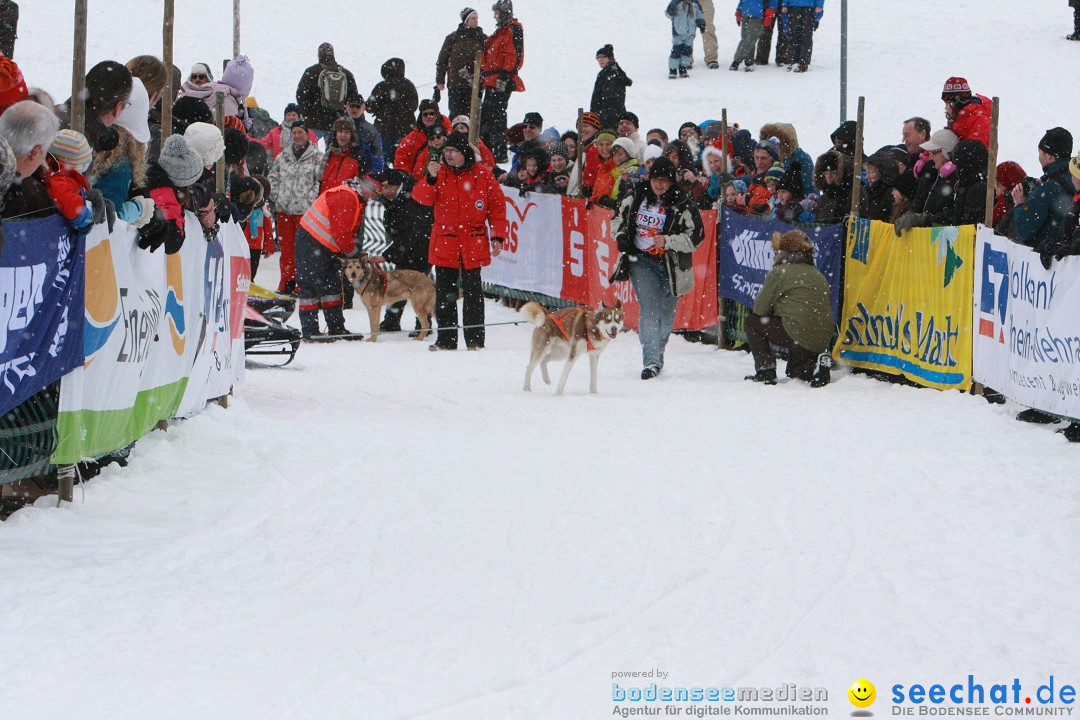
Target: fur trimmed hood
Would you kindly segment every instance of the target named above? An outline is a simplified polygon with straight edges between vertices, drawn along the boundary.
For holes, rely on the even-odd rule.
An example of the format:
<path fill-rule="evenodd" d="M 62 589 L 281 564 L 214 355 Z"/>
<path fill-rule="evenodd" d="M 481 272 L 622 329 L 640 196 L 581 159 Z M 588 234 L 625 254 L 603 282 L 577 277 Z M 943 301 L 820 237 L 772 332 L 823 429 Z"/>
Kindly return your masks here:
<path fill-rule="evenodd" d="M 773 137 L 779 140 L 781 159 L 784 163 L 792 155 L 799 146 L 795 127 L 789 123 L 768 123 L 762 126 L 759 135 L 759 139 L 763 141 Z"/>
<path fill-rule="evenodd" d="M 852 175 L 852 159 L 846 155 L 835 150 L 829 150 L 817 158 L 814 169 L 814 187 L 824 192 L 826 185 L 824 178 L 824 173 L 827 168 L 835 166 L 836 170 L 840 173 L 841 177 L 850 179 Z M 846 183 L 842 182 L 839 184 L 843 185 Z"/>

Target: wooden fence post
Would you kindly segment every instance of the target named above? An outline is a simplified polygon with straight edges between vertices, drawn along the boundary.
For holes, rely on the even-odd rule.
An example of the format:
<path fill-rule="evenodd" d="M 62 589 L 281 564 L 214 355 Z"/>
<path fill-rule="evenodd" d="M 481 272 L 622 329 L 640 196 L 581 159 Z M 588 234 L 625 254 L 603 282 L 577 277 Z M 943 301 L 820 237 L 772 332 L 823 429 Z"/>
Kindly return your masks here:
<path fill-rule="evenodd" d="M 173 120 L 172 108 L 175 95 L 175 89 L 173 85 L 173 56 L 174 42 L 173 38 L 174 22 L 174 0 L 164 0 L 164 9 L 162 34 L 163 38 L 163 61 L 167 71 L 166 83 L 162 93 L 161 132 L 161 142 L 172 134 Z"/>
<path fill-rule="evenodd" d="M 224 155 L 217 160 L 215 172 L 216 186 L 216 192 L 220 193 L 224 193 L 226 188 L 225 167 Z M 224 93 L 219 91 L 215 93 L 216 97 L 216 123 L 219 130 L 223 136 L 225 127 L 224 122 Z"/>
<path fill-rule="evenodd" d="M 863 140 L 865 97 L 861 95 L 858 100 L 858 110 L 853 175 L 853 185 L 851 215 L 858 216 L 862 190 L 860 180 L 863 161 Z"/>
<path fill-rule="evenodd" d="M 233 57 L 234 59 L 240 55 L 240 29 L 241 25 L 240 8 L 240 0 L 233 0 Z"/>
<path fill-rule="evenodd" d="M 725 348 L 724 338 L 726 329 L 726 306 L 725 299 L 719 296 L 719 283 L 717 289 L 718 316 L 717 333 L 717 350 Z M 722 173 L 729 173 L 728 154 L 728 124 L 727 109 L 722 107 L 721 120 L 721 135 Z M 722 214 L 722 206 L 724 202 L 724 197 L 721 190 L 721 195 L 717 209 L 717 243 L 719 243 L 720 228 L 719 224 Z"/>
<path fill-rule="evenodd" d="M 996 169 L 998 149 L 999 98 L 994 96 L 992 108 L 992 121 L 990 133 L 990 139 L 987 174 L 987 188 L 984 226 L 993 227 L 993 212 L 996 199 Z"/>
<path fill-rule="evenodd" d="M 87 0 L 75 0 L 74 54 L 72 70 L 72 88 L 69 112 L 71 129 L 81 133 L 85 131 L 85 99 L 84 94 L 85 86 L 86 64 L 87 10 Z"/>

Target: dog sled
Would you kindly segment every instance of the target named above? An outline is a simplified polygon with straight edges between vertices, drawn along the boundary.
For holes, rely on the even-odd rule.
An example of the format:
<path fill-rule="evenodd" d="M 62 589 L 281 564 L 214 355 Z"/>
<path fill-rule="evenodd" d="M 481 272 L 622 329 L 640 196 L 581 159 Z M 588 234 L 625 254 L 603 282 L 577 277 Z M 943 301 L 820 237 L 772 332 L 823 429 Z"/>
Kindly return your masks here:
<path fill-rule="evenodd" d="M 268 358 L 271 365 L 284 366 L 292 362 L 301 343 L 301 332 L 297 329 L 286 326 L 285 323 L 296 309 L 296 298 L 274 292 L 252 283 L 250 287 L 247 305 L 244 310 L 244 337 L 246 357 Z"/>

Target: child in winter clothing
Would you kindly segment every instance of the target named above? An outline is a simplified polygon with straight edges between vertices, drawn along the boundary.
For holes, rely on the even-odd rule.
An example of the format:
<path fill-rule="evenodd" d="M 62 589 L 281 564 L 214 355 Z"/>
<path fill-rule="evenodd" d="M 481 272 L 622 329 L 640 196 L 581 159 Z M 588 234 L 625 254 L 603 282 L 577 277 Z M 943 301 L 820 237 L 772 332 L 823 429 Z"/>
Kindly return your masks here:
<path fill-rule="evenodd" d="M 671 0 L 665 12 L 672 22 L 672 49 L 669 61 L 669 78 L 673 79 L 677 77 L 686 78 L 692 61 L 692 48 L 695 35 L 697 30 L 705 31 L 706 27 L 704 13 L 698 0 Z"/>
<path fill-rule="evenodd" d="M 44 182 L 50 198 L 75 231 L 81 233 L 88 232 L 93 223 L 92 212 L 86 205 L 86 192 L 90 188 L 83 174 L 91 165 L 92 155 L 87 139 L 82 134 L 72 130 L 60 130 L 49 150 L 49 166 L 51 171 L 45 178 Z"/>
<path fill-rule="evenodd" d="M 248 178 L 238 178 L 231 188 L 234 219 L 240 223 L 249 247 L 251 270 L 251 279 L 254 280 L 261 257 L 268 257 L 275 252 L 272 225 L 269 214 L 265 207 L 265 202 L 270 190 L 270 183 L 265 177 L 255 176 Z"/>

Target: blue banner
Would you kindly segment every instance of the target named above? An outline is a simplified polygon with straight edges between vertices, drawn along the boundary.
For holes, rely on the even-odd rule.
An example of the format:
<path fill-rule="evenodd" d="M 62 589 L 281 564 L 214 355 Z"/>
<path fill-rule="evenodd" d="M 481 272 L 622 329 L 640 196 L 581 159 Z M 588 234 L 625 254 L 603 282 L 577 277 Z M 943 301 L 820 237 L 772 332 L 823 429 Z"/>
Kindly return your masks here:
<path fill-rule="evenodd" d="M 768 272 L 773 266 L 773 253 L 771 239 L 773 232 L 783 233 L 794 228 L 806 232 L 815 248 L 815 264 L 828 281 L 831 289 L 831 303 L 835 319 L 840 316 L 840 293 L 842 284 L 841 261 L 844 250 L 845 224 L 795 227 L 778 221 L 744 216 L 725 207 L 722 211 L 721 222 L 718 234 L 718 283 L 720 296 L 740 303 L 752 308 Z"/>
<path fill-rule="evenodd" d="M 5 221 L 2 226 L 4 242 L 0 251 L 0 415 L 5 414 L 65 374 L 83 363 L 84 257 L 82 237 L 70 235 L 68 225 L 62 216 L 55 215 L 48 218 L 30 221 Z"/>

